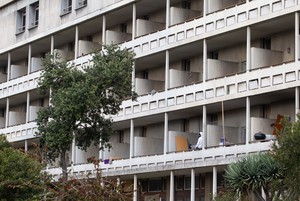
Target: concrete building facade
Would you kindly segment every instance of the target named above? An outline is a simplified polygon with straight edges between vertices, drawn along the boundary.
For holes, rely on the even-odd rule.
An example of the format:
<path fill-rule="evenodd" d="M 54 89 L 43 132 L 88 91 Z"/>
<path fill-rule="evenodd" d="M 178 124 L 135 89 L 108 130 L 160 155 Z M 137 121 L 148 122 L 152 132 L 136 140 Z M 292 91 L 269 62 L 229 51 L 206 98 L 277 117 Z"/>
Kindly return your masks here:
<path fill-rule="evenodd" d="M 300 0 L 107 0 L 0 0 L 0 133 L 4 134 L 15 146 L 30 150 L 32 142 L 38 141 L 35 135 L 37 128 L 35 121 L 39 108 L 49 105 L 49 96 L 42 96 L 37 93 L 37 81 L 43 69 L 41 62 L 46 53 L 59 52 L 63 58 L 73 62 L 76 66 L 89 65 L 92 52 L 103 44 L 115 43 L 135 52 L 136 58 L 132 80 L 132 87 L 139 95 L 136 101 L 127 100 L 122 103 L 121 111 L 113 119 L 116 132 L 111 139 L 112 149 L 101 151 L 96 147 L 90 147 L 85 153 L 74 146 L 69 154 L 71 173 L 75 175 L 95 171 L 94 166 L 87 163 L 87 158 L 95 156 L 103 161 L 100 165 L 104 176 L 117 177 L 133 187 L 133 200 L 194 201 L 209 201 L 223 186 L 223 174 L 227 165 L 248 154 L 269 151 L 272 143 L 274 126 L 277 118 L 284 115 L 295 121 L 299 108 L 299 91 L 300 79 L 299 56 L 299 20 Z M 199 131 L 203 133 L 203 150 L 190 150 L 187 144 L 196 144 Z M 61 170 L 52 165 L 47 171 L 59 177 Z M 256 140 L 253 135 L 259 132 L 266 134 L 266 140 Z"/>

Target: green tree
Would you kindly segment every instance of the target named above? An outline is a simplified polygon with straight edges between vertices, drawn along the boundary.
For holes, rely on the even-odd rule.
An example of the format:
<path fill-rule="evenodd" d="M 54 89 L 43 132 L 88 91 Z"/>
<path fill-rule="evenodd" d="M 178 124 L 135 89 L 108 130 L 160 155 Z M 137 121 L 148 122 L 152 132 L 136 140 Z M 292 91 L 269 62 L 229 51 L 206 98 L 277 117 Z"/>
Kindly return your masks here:
<path fill-rule="evenodd" d="M 38 199 L 38 197 L 43 190 L 43 183 L 41 171 L 43 166 L 37 159 L 19 150 L 17 150 L 11 147 L 8 142 L 2 134 L 0 137 L 0 196 L 1 200 L 31 200 Z"/>
<path fill-rule="evenodd" d="M 270 153 L 265 153 L 263 154 L 253 154 L 249 155 L 242 159 L 234 163 L 230 164 L 227 168 L 225 172 L 225 180 L 228 190 L 233 193 L 236 193 L 242 197 L 242 199 L 246 199 L 250 194 L 254 194 L 259 200 L 264 200 L 261 196 L 260 192 L 262 188 L 266 195 L 266 200 L 269 201 L 276 196 L 272 190 L 272 186 L 273 182 L 278 180 L 278 179 L 282 178 L 281 171 L 281 167 L 278 163 Z"/>
<path fill-rule="evenodd" d="M 281 178 L 283 179 L 277 181 L 276 184 L 277 191 L 280 191 L 285 200 L 300 200 L 300 152 L 299 148 L 300 140 L 300 116 L 298 113 L 298 120 L 294 123 L 288 120 L 288 118 L 284 118 L 281 123 L 283 128 L 277 132 L 277 142 L 273 148 L 275 158 L 278 162 L 283 168 L 281 173 L 285 176 Z"/>
<path fill-rule="evenodd" d="M 71 148 L 72 142 L 75 138 L 76 145 L 80 148 L 84 150 L 93 144 L 100 145 L 100 149 L 110 146 L 108 142 L 113 131 L 111 115 L 116 115 L 120 109 L 120 105 L 124 99 L 132 97 L 132 87 L 131 78 L 134 54 L 115 45 L 104 46 L 102 51 L 94 54 L 90 65 L 85 66 L 78 68 L 72 64 L 61 60 L 58 55 L 48 55 L 43 62 L 44 70 L 39 81 L 39 88 L 41 93 L 44 94 L 51 89 L 50 98 L 50 106 L 39 111 L 37 120 L 38 130 L 37 134 L 41 136 L 41 142 L 45 147 L 47 159 L 52 161 L 59 157 L 61 166 L 63 171 L 63 178 L 67 179 L 67 153 Z"/>

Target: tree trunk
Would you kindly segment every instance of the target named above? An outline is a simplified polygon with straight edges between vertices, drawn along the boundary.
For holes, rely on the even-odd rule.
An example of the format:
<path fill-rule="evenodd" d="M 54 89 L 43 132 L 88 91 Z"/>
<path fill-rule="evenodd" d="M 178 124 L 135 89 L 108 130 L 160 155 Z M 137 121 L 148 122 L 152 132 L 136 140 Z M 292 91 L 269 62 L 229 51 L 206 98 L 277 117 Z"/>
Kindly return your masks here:
<path fill-rule="evenodd" d="M 60 155 L 60 161 L 62 169 L 63 181 L 67 181 L 68 177 L 67 166 L 66 154 L 66 150 L 62 150 L 61 154 Z"/>

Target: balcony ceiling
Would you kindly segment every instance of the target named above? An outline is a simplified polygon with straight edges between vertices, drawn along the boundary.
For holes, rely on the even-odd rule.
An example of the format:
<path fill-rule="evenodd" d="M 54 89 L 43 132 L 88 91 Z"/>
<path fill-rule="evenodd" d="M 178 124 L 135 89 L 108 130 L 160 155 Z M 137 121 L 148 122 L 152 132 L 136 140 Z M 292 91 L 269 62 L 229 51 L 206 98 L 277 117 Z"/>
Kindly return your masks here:
<path fill-rule="evenodd" d="M 288 14 L 290 15 L 281 16 L 277 18 L 272 18 L 271 20 L 265 21 L 261 23 L 256 24 L 252 26 L 251 27 L 251 36 L 252 40 L 263 37 L 267 37 L 271 35 L 289 30 L 293 30 L 294 28 L 295 18 L 294 14 Z"/>

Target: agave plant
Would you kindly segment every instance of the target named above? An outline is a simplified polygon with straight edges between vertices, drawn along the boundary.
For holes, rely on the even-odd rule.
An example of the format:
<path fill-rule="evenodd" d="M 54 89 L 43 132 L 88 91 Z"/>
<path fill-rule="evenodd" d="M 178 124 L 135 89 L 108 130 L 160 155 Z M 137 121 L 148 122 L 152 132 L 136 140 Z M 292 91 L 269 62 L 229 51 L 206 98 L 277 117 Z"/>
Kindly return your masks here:
<path fill-rule="evenodd" d="M 233 192 L 237 193 L 243 198 L 247 197 L 253 192 L 259 200 L 265 200 L 261 195 L 261 189 L 263 189 L 265 193 L 266 197 L 266 201 L 272 200 L 273 194 L 274 193 L 270 192 L 272 182 L 276 179 L 280 178 L 281 176 L 280 166 L 279 165 L 272 156 L 271 154 L 267 153 L 262 153 L 258 154 L 251 154 L 240 160 L 235 163 L 230 164 L 227 168 L 225 174 L 225 179 L 227 187 Z"/>

